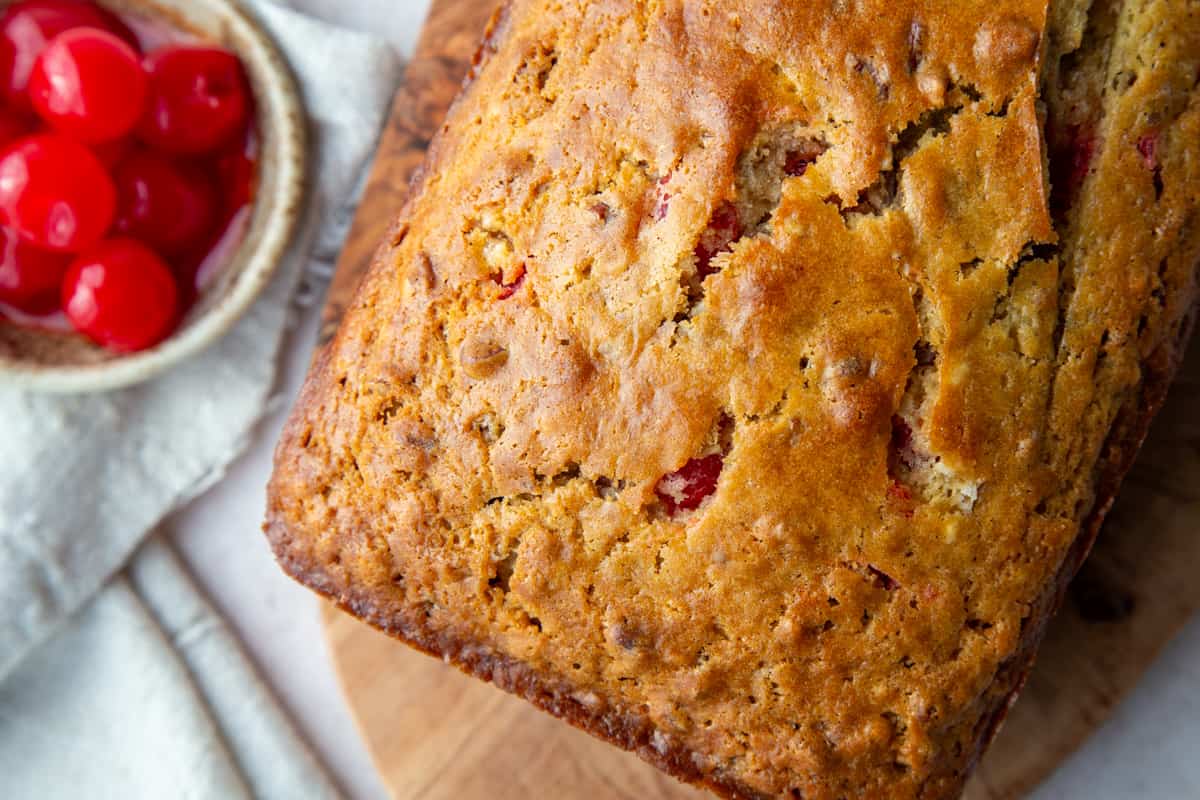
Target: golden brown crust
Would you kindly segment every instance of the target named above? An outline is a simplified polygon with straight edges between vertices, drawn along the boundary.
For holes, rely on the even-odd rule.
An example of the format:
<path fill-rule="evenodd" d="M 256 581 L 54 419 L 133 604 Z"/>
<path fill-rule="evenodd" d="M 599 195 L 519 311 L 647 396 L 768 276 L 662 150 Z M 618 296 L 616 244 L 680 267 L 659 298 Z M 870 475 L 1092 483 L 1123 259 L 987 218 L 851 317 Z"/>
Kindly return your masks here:
<path fill-rule="evenodd" d="M 1191 3 L 885 2 L 746 3 L 517 0 L 495 25 L 482 62 L 431 149 L 426 172 L 330 348 L 320 355 L 278 449 L 266 531 L 285 570 L 361 617 L 672 771 L 732 797 L 954 797 L 1003 715 L 1171 379 L 1196 295 L 1200 29 Z"/>
<path fill-rule="evenodd" d="M 324 572 L 313 568 L 312 562 L 292 557 L 287 532 L 272 525 L 267 528 L 283 569 L 296 580 L 312 588 L 348 612 L 424 653 L 447 661 L 473 677 L 490 682 L 582 730 L 638 755 L 649 763 L 683 781 L 707 787 L 722 796 L 736 800 L 759 797 L 754 791 L 730 782 L 718 782 L 698 770 L 688 750 L 670 743 L 662 749 L 656 746 L 654 728 L 644 716 L 626 715 L 578 702 L 571 687 L 557 686 L 522 663 L 501 654 L 485 653 L 467 643 L 438 639 L 402 608 L 390 608 L 352 586 L 339 586 Z M 1061 605 L 1068 585 L 1089 552 L 1124 475 L 1128 472 L 1151 422 L 1164 401 L 1171 382 L 1178 369 L 1195 320 L 1194 312 L 1181 328 L 1180 334 L 1151 361 L 1148 379 L 1128 413 L 1122 434 L 1108 444 L 1098 485 L 1097 503 L 1053 583 L 1047 588 L 1040 612 L 1023 637 L 1022 645 L 996 679 L 993 708 L 983 716 L 963 781 L 994 737 L 1026 679 L 1046 626 Z"/>

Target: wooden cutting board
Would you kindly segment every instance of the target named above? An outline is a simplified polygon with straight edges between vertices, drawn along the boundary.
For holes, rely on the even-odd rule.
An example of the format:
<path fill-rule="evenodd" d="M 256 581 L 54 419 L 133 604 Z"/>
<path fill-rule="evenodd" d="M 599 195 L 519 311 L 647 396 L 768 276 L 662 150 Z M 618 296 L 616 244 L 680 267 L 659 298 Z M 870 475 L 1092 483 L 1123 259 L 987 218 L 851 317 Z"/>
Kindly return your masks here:
<path fill-rule="evenodd" d="M 1079 746 L 1130 689 L 1165 644 L 1200 607 L 1200 585 L 1193 567 L 1200 561 L 1200 413 L 1200 347 L 1195 347 L 1090 560 L 1073 586 L 1066 608 L 1052 626 L 1033 677 L 967 792 L 967 800 L 991 800 L 1024 796 Z M 612 798 L 701 798 L 702 793 L 674 782 L 635 757 L 600 742 L 491 687 L 413 651 L 329 606 L 324 611 L 329 641 L 344 690 L 386 785 L 400 800 L 496 800 Z M 374 170 L 329 294 L 323 339 L 329 336 L 407 191 L 409 181 L 461 82 L 495 0 L 433 0 L 430 16 L 381 141 Z"/>

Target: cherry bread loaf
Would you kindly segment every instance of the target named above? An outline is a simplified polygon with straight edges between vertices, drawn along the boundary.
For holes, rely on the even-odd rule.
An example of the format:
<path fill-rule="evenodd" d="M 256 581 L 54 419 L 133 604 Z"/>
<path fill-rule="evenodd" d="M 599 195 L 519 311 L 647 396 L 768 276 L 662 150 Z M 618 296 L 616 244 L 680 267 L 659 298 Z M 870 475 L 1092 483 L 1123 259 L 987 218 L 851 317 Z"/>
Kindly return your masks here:
<path fill-rule="evenodd" d="M 685 779 L 735 798 L 955 798 L 1026 676 L 1046 624 L 1087 550 L 1178 364 L 1192 321 L 1200 246 L 1200 4 L 1186 0 L 812 0 L 771 3 L 724 0 L 513 1 L 493 18 L 475 70 L 431 148 L 424 171 L 330 346 L 319 355 L 277 451 L 266 530 L 284 570 L 361 618 Z"/>

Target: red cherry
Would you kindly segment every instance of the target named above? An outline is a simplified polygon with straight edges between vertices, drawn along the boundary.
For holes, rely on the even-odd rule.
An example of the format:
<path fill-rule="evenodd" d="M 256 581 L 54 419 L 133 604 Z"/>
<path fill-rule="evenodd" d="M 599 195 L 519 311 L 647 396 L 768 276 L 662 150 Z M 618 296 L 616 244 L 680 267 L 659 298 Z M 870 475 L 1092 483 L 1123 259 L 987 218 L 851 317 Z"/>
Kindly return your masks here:
<path fill-rule="evenodd" d="M 654 218 L 659 221 L 664 220 L 668 214 L 672 195 L 666 192 L 664 187 L 668 186 L 673 174 L 669 172 L 658 180 L 655 188 L 654 211 Z"/>
<path fill-rule="evenodd" d="M 810 165 L 814 163 L 825 150 L 814 146 L 808 146 L 789 151 L 785 154 L 784 173 L 790 177 L 800 177 L 804 175 Z"/>
<path fill-rule="evenodd" d="M 136 51 L 114 35 L 100 30 L 84 28 L 69 31 L 59 35 L 46 46 L 36 63 L 28 84 L 29 97 L 36 112 L 54 128 L 84 142 L 100 142 L 118 139 L 131 131 L 142 116 L 146 103 L 147 80 Z"/>
<path fill-rule="evenodd" d="M 13 231 L 7 228 L 0 228 L 0 302 L 30 315 L 43 315 L 56 311 L 59 305 L 62 280 L 71 261 L 71 256 L 42 250 L 24 241 Z"/>
<path fill-rule="evenodd" d="M 902 516 L 910 519 L 915 516 L 915 503 L 911 490 L 897 479 L 892 478 L 887 490 L 887 499 L 891 507 Z"/>
<path fill-rule="evenodd" d="M 900 415 L 894 415 L 892 419 L 892 433 L 889 448 L 890 455 L 899 463 L 909 468 L 913 467 L 917 460 L 913 445 L 913 430 L 910 424 Z"/>
<path fill-rule="evenodd" d="M 226 219 L 231 218 L 240 210 L 253 202 L 257 187 L 257 157 L 256 148 L 252 140 L 245 145 L 241 145 L 220 156 L 217 163 L 218 182 L 221 188 L 224 214 Z"/>
<path fill-rule="evenodd" d="M 14 141 L 33 132 L 37 124 L 36 120 L 25 115 L 8 108 L 0 108 L 0 148 L 5 147 Z"/>
<path fill-rule="evenodd" d="M 89 149 L 110 172 L 116 168 L 136 148 L 136 141 L 130 138 L 122 138 L 118 139 L 90 144 Z"/>
<path fill-rule="evenodd" d="M 1097 146 L 1097 139 L 1091 127 L 1084 125 L 1068 125 L 1061 135 L 1056 131 L 1051 131 L 1051 156 L 1050 160 L 1051 180 L 1051 208 L 1059 217 L 1072 207 L 1090 170 Z"/>
<path fill-rule="evenodd" d="M 118 166 L 114 174 L 118 197 L 118 206 L 114 229 L 119 233 L 134 237 L 152 246 L 156 251 L 168 255 L 178 254 L 201 242 L 212 230 L 217 220 L 218 202 L 214 186 L 206 175 L 191 165 L 173 162 L 158 154 L 144 150 L 133 153 Z"/>
<path fill-rule="evenodd" d="M 156 254 L 144 245 L 132 239 L 117 238 L 104 241 L 78 258 L 71 264 L 62 286 L 62 304 L 69 319 L 76 329 L 97 343 L 117 352 L 134 352 L 151 347 L 165 339 L 172 331 L 177 317 L 177 288 L 169 268 Z"/>
<path fill-rule="evenodd" d="M 170 266 L 175 277 L 178 291 L 178 306 L 181 313 L 185 313 L 194 303 L 199 296 L 203 288 L 200 284 L 200 271 L 212 249 L 204 249 L 212 245 L 210 241 L 180 255 L 173 257 Z"/>
<path fill-rule="evenodd" d="M 502 272 L 497 273 L 492 276 L 493 281 L 500 285 L 501 289 L 498 299 L 505 300 L 515 295 L 521 288 L 525 282 L 527 273 L 525 264 L 520 264 L 510 280 L 506 283 Z"/>
<path fill-rule="evenodd" d="M 743 236 L 744 231 L 737 208 L 729 202 L 725 202 L 715 210 L 707 228 L 702 234 L 695 248 L 698 275 L 703 278 L 718 271 L 710 265 L 713 258 Z"/>
<path fill-rule="evenodd" d="M 720 453 L 703 457 L 691 459 L 680 469 L 661 478 L 655 489 L 656 494 L 664 505 L 669 515 L 674 516 L 680 511 L 688 511 L 697 509 L 706 498 L 715 492 L 723 466 L 723 457 Z"/>
<path fill-rule="evenodd" d="M 75 0 L 24 0 L 8 5 L 0 19 L 0 89 L 10 105 L 20 110 L 28 110 L 30 106 L 26 91 L 35 63 L 48 42 L 63 32 L 82 27 L 97 28 L 113 34 L 135 49 L 139 47 L 136 35 L 114 14 L 92 3 Z"/>
<path fill-rule="evenodd" d="M 16 229 L 26 239 L 46 249 L 68 252 L 78 252 L 102 239 L 115 217 L 116 193 L 112 180 L 98 159 L 83 145 L 59 135 L 44 134 L 18 140 L 0 155 L 0 220 Z"/>
<path fill-rule="evenodd" d="M 1140 136 L 1137 141 L 1137 148 L 1141 156 L 1145 168 L 1150 171 L 1156 171 L 1160 166 L 1160 132 L 1156 129 L 1152 129 Z"/>
<path fill-rule="evenodd" d="M 158 149 L 178 154 L 198 154 L 210 152 L 230 143 L 245 130 L 250 114 L 250 93 L 241 63 L 235 54 L 219 48 L 190 46 L 168 46 L 148 56 L 145 65 L 150 81 L 149 105 L 139 127 L 139 134 L 145 141 Z"/>

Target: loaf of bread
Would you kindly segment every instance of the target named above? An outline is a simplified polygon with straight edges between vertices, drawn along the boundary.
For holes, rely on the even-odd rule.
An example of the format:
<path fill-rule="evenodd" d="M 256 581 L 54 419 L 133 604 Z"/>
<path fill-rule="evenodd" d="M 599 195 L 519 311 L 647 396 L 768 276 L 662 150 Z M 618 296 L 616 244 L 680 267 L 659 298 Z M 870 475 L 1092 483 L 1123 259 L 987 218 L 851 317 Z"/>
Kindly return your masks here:
<path fill-rule="evenodd" d="M 595 0 L 515 0 L 495 16 L 472 76 L 432 147 L 421 178 L 331 345 L 319 355 L 279 447 L 265 528 L 284 570 L 356 615 L 690 781 L 736 798 L 954 798 L 1019 690 L 1047 622 L 1080 564 L 1166 390 L 1190 331 L 1200 256 L 1200 5 L 1191 0 Z"/>

